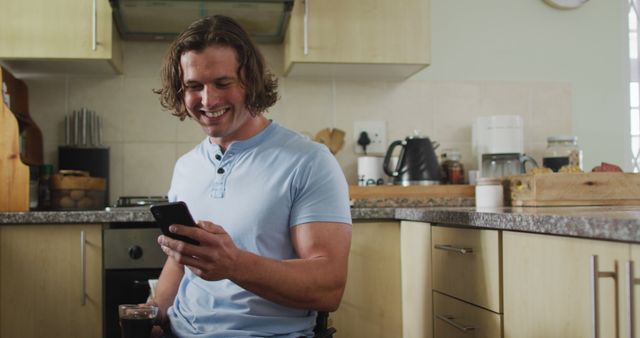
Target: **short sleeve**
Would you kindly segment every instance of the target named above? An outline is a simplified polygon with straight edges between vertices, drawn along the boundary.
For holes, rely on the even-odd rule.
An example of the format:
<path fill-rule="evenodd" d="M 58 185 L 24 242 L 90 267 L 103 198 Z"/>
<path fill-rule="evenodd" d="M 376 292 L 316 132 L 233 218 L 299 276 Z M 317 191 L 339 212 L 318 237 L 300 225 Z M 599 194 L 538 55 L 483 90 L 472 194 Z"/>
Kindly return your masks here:
<path fill-rule="evenodd" d="M 337 161 L 325 146 L 320 146 L 302 161 L 295 180 L 293 189 L 294 193 L 289 223 L 290 227 L 300 224 L 312 222 L 323 222 L 352 223 L 348 192 L 348 185 L 345 177 Z"/>

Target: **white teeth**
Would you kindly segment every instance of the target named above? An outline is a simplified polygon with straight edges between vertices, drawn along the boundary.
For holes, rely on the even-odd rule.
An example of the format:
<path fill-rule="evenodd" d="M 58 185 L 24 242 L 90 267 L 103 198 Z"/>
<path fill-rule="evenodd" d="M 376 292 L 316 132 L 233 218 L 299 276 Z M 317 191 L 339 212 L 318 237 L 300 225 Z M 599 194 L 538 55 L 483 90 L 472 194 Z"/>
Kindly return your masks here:
<path fill-rule="evenodd" d="M 207 117 L 216 118 L 222 115 L 223 115 L 226 110 L 227 109 L 223 109 L 218 111 L 212 112 L 204 112 L 204 113 Z"/>

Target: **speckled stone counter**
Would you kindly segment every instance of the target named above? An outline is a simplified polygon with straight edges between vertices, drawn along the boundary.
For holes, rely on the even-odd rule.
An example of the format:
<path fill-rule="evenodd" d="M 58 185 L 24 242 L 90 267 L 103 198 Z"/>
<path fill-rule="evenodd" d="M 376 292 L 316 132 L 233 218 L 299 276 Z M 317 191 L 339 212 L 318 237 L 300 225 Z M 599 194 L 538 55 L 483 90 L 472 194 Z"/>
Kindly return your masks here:
<path fill-rule="evenodd" d="M 352 208 L 407 208 L 430 207 L 473 207 L 475 204 L 475 197 L 395 197 L 391 198 L 373 197 L 371 198 L 363 198 L 352 200 L 351 203 Z"/>
<path fill-rule="evenodd" d="M 354 221 L 378 220 L 407 220 L 481 228 L 485 228 L 598 239 L 640 243 L 640 207 L 581 207 L 477 209 L 473 207 L 448 207 L 402 208 L 396 207 L 360 208 L 353 207 L 351 210 Z M 58 212 L 0 212 L 0 224 L 49 224 L 153 222 L 153 217 L 147 209 L 121 209 L 116 211 L 80 211 Z"/>
<path fill-rule="evenodd" d="M 93 211 L 46 211 L 24 212 L 0 212 L 0 224 L 76 224 L 99 223 L 117 223 L 140 222 L 154 222 L 153 215 L 146 209 L 125 209 L 116 211 L 103 211 L 99 210 Z"/>
<path fill-rule="evenodd" d="M 395 218 L 398 219 L 474 227 L 568 236 L 640 243 L 640 207 L 556 207 L 532 208 L 510 207 L 494 209 L 477 209 L 473 207 L 466 208 L 395 208 Z"/>

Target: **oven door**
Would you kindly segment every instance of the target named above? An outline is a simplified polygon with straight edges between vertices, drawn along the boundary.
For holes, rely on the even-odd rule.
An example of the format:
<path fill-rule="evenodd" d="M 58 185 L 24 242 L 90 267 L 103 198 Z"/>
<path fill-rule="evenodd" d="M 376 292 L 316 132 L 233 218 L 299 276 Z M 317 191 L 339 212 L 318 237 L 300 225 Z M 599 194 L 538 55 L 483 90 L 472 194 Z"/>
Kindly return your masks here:
<path fill-rule="evenodd" d="M 104 321 L 104 338 L 120 338 L 118 319 L 118 304 L 137 304 L 146 302 L 150 292 L 148 280 L 158 278 L 166 257 L 157 243 L 157 238 L 160 234 L 160 230 L 155 227 L 152 228 L 112 228 L 104 230 L 104 301 L 103 317 Z"/>

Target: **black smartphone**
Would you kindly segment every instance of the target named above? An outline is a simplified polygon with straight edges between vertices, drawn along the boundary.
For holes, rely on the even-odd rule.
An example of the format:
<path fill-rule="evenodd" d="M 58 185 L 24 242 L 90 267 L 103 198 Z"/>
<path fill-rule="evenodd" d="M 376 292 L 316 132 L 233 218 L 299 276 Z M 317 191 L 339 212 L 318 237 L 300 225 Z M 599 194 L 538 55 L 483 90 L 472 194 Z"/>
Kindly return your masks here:
<path fill-rule="evenodd" d="M 150 207 L 150 210 L 160 227 L 163 234 L 174 239 L 180 240 L 190 244 L 197 245 L 201 244 L 198 241 L 186 236 L 176 234 L 169 231 L 169 227 L 173 224 L 179 224 L 189 226 L 197 226 L 191 215 L 186 204 L 180 200 L 179 202 L 174 202 L 155 204 Z"/>

